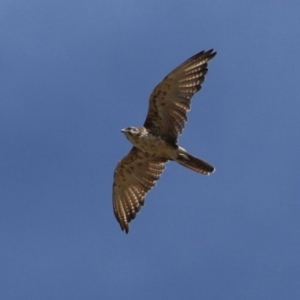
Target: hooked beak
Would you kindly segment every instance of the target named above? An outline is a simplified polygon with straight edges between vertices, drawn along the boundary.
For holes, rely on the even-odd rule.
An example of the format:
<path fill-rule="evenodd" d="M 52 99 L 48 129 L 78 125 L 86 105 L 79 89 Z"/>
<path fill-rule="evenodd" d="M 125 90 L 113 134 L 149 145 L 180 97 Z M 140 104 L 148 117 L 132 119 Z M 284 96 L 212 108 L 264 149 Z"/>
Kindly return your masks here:
<path fill-rule="evenodd" d="M 122 129 L 121 132 L 124 133 L 126 132 L 126 129 Z"/>

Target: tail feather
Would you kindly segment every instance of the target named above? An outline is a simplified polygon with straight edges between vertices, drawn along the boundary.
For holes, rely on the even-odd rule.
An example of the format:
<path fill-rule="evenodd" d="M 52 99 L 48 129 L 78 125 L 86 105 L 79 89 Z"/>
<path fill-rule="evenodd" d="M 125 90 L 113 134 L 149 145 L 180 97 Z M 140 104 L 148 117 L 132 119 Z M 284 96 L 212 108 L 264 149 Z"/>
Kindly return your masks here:
<path fill-rule="evenodd" d="M 186 152 L 182 153 L 180 153 L 175 161 L 184 166 L 192 170 L 202 174 L 205 175 L 209 175 L 215 171 L 215 169 L 213 166 L 201 159 L 197 158 L 190 154 Z"/>

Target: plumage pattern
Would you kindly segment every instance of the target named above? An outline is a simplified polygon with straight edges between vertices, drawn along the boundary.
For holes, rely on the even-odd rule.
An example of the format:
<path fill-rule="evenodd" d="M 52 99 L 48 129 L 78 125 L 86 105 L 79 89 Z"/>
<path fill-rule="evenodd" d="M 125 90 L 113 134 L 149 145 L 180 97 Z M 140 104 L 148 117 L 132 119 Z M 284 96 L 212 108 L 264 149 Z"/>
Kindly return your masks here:
<path fill-rule="evenodd" d="M 144 203 L 144 199 L 146 194 L 156 183 L 165 168 L 166 159 L 152 157 L 146 153 L 139 150 L 134 146 L 129 153 L 121 160 L 117 166 L 114 174 L 113 197 L 113 206 L 115 215 L 120 224 L 122 230 L 125 230 L 128 234 L 129 228 L 128 223 L 135 218 L 136 214 Z"/>
<path fill-rule="evenodd" d="M 195 93 L 201 89 L 201 84 L 204 82 L 207 71 L 207 62 L 213 58 L 216 54 L 212 49 L 206 52 L 203 51 L 193 56 L 178 67 L 165 77 L 163 81 L 155 88 L 150 97 L 147 117 L 144 126 L 154 132 L 158 132 L 171 142 L 177 143 L 177 137 L 181 134 L 187 119 L 187 113 L 190 109 L 191 99 Z"/>
<path fill-rule="evenodd" d="M 121 227 L 128 234 L 130 221 L 134 219 L 144 202 L 145 197 L 147 193 L 156 183 L 165 168 L 165 164 L 168 160 L 172 160 L 188 168 L 204 175 L 208 175 L 214 172 L 214 167 L 203 160 L 195 157 L 190 154 L 184 149 L 177 145 L 177 138 L 181 134 L 187 120 L 187 113 L 190 109 L 191 99 L 195 93 L 201 89 L 201 85 L 205 79 L 207 71 L 207 64 L 216 54 L 212 49 L 208 51 L 203 51 L 193 56 L 175 69 L 168 75 L 164 79 L 154 90 L 150 96 L 148 113 L 143 127 L 139 128 L 131 127 L 121 130 L 134 146 L 131 150 L 118 164 L 114 173 L 113 196 L 113 207 L 115 216 Z"/>

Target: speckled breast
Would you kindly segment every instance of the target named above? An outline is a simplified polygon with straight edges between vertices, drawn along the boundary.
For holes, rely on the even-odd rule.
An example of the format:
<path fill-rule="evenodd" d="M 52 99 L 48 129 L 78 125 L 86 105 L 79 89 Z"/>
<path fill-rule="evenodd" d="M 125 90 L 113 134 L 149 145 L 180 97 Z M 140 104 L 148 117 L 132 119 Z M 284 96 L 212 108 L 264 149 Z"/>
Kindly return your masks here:
<path fill-rule="evenodd" d="M 165 142 L 164 140 L 157 136 L 151 134 L 147 134 L 147 135 L 140 136 L 136 141 L 135 139 L 135 146 L 139 149 L 152 155 L 160 157 L 172 158 L 175 156 L 176 158 L 176 152 L 177 154 L 176 148 Z"/>

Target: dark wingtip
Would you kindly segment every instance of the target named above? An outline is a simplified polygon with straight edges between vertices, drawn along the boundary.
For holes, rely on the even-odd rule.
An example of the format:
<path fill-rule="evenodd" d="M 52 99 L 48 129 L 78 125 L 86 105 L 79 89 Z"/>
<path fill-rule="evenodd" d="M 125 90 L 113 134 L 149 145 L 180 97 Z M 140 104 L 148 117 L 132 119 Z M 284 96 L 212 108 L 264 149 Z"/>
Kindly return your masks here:
<path fill-rule="evenodd" d="M 207 58 L 208 60 L 208 61 L 212 59 L 216 56 L 217 52 L 215 51 L 214 53 L 214 49 L 211 49 L 207 51 L 204 50 L 200 52 L 199 52 L 193 56 L 188 59 L 187 61 L 182 64 L 182 65 L 186 63 L 187 62 L 195 60 L 199 58 L 204 59 L 202 58 Z"/>
<path fill-rule="evenodd" d="M 115 214 L 116 218 L 119 224 L 122 231 L 125 231 L 126 234 L 130 233 L 129 232 L 129 224 L 121 221 L 118 217 L 116 213 Z"/>
<path fill-rule="evenodd" d="M 129 224 L 120 224 L 121 229 L 123 232 L 124 230 L 127 235 L 129 232 Z"/>
<path fill-rule="evenodd" d="M 209 50 L 204 53 L 206 55 L 207 55 L 208 58 L 211 59 L 216 56 L 217 53 L 213 48 Z"/>

